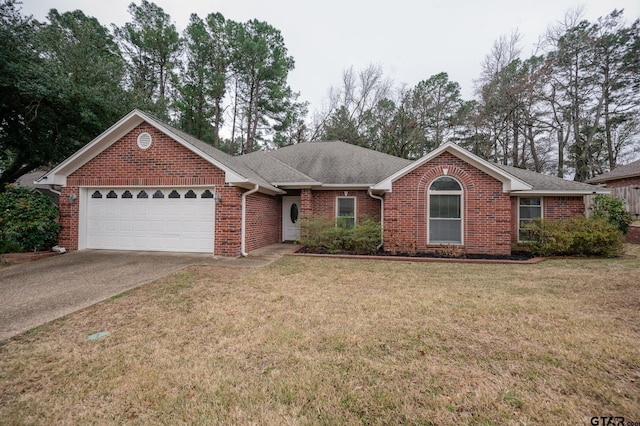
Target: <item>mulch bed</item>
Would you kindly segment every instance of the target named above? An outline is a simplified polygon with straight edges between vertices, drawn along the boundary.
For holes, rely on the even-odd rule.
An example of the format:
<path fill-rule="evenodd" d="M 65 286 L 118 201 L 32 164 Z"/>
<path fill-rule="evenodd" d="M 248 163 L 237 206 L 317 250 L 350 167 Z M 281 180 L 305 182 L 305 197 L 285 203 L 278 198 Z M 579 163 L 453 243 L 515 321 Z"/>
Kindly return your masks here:
<path fill-rule="evenodd" d="M 510 255 L 494 255 L 466 254 L 458 256 L 452 256 L 442 253 L 428 253 L 418 252 L 414 254 L 404 253 L 379 252 L 374 254 L 360 254 L 348 252 L 338 252 L 330 253 L 325 250 L 311 250 L 304 246 L 291 255 L 319 257 L 352 258 L 361 259 L 392 260 L 415 261 L 422 262 L 437 261 L 454 262 L 477 263 L 537 263 L 545 259 L 544 258 L 536 257 L 526 252 L 515 252 Z"/>

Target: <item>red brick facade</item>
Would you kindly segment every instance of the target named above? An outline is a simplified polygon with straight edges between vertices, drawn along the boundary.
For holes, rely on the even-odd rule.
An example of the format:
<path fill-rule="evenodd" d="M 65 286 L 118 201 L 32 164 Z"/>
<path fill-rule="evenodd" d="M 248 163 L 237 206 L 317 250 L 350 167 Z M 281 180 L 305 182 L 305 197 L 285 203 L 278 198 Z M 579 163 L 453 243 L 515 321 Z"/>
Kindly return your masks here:
<path fill-rule="evenodd" d="M 143 123 L 70 175 L 60 197 L 60 220 L 62 227 L 59 238 L 59 244 L 70 249 L 77 249 L 79 216 L 78 206 L 79 186 L 214 186 L 221 195 L 221 203 L 216 206 L 214 251 L 216 255 L 229 256 L 236 256 L 240 254 L 241 230 L 241 195 L 245 190 L 224 185 L 224 172 L 157 130 L 153 126 Z M 279 201 L 275 198 L 261 195 L 249 196 L 247 223 L 251 232 L 247 234 L 247 249 L 251 250 L 260 246 L 277 242 L 280 237 L 278 210 Z M 137 136 L 145 131 L 151 134 L 154 143 L 146 150 L 140 150 L 137 145 Z M 70 202 L 68 197 L 71 193 L 76 196 L 76 201 Z M 258 208 L 251 205 L 255 199 L 259 203 Z M 269 200 L 266 208 L 264 198 Z"/>
<path fill-rule="evenodd" d="M 414 251 L 431 252 L 441 250 L 455 250 L 462 253 L 510 254 L 511 230 L 510 224 L 511 216 L 510 196 L 503 192 L 503 184 L 497 180 L 456 157 L 445 152 L 402 177 L 393 183 L 393 192 L 385 194 L 385 235 L 384 248 L 388 251 L 410 252 Z M 428 244 L 427 200 L 429 187 L 435 179 L 445 175 L 446 167 L 448 176 L 455 178 L 463 187 L 463 244 L 443 246 L 439 244 Z"/>
<path fill-rule="evenodd" d="M 448 152 L 444 152 L 393 182 L 393 191 L 384 195 L 384 249 L 388 251 L 417 252 L 452 251 L 456 254 L 468 253 L 505 255 L 511 253 L 511 242 L 517 240 L 518 198 L 503 192 L 503 183 Z M 59 238 L 59 244 L 71 250 L 78 248 L 79 211 L 80 187 L 188 187 L 195 186 L 214 188 L 221 198 L 215 209 L 214 250 L 216 255 L 237 256 L 241 253 L 242 194 L 248 190 L 225 184 L 225 172 L 148 124 L 142 123 L 67 177 L 67 186 L 62 189 L 60 200 L 60 220 L 62 227 Z M 428 210 L 429 187 L 434 180 L 445 175 L 456 179 L 462 187 L 462 204 L 463 242 L 459 245 L 430 244 L 428 240 L 429 231 Z M 282 196 L 272 196 L 257 192 L 247 197 L 246 214 L 246 251 L 250 251 L 282 240 Z M 321 190 L 302 189 L 288 191 L 288 195 L 301 196 L 300 211 L 303 217 L 312 212 L 332 218 L 336 216 L 336 201 L 338 197 L 356 197 L 356 218 L 369 217 L 380 221 L 381 200 L 370 197 L 366 190 Z M 583 197 L 544 197 L 544 218 L 554 220 L 565 219 L 584 213 Z M 153 144 L 143 151 L 137 144 L 137 137 L 142 131 L 152 135 Z"/>
<path fill-rule="evenodd" d="M 275 197 L 260 193 L 255 193 L 247 196 L 246 225 L 246 250 L 249 251 L 282 241 L 282 197 Z"/>
<path fill-rule="evenodd" d="M 358 221 L 366 217 L 379 221 L 381 213 L 380 201 L 369 196 L 366 190 L 318 190 L 318 191 L 305 189 L 301 193 L 301 213 L 306 214 L 311 212 L 329 218 L 336 218 L 337 197 L 356 197 L 356 215 Z"/>

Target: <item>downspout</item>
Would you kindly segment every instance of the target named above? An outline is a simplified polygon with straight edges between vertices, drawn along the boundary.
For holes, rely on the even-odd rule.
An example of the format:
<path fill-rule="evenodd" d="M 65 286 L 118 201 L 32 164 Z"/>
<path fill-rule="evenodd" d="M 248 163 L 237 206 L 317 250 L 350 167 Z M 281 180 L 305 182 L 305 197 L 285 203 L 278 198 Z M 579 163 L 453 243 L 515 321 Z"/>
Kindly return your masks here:
<path fill-rule="evenodd" d="M 246 251 L 246 202 L 247 196 L 252 194 L 259 190 L 259 184 L 256 184 L 254 188 L 242 194 L 241 199 L 241 257 L 246 257 L 249 255 Z"/>
<path fill-rule="evenodd" d="M 384 242 L 384 199 L 383 197 L 372 194 L 371 189 L 370 187 L 367 192 L 370 197 L 376 199 L 380 200 L 381 204 L 381 240 L 380 244 L 376 247 L 376 250 L 378 250 L 383 246 Z"/>

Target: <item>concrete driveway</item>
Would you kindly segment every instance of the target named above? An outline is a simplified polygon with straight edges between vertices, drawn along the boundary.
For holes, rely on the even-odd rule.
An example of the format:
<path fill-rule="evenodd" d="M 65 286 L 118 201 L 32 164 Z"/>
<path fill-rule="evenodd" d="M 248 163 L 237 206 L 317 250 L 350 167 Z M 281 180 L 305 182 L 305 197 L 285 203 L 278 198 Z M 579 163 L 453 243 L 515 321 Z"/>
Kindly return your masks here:
<path fill-rule="evenodd" d="M 253 267 L 265 265 L 278 259 L 285 253 L 294 251 L 298 247 L 290 244 L 277 244 L 251 252 L 249 258 L 218 258 L 205 254 L 87 250 L 69 253 L 28 263 L 0 268 L 0 340 L 8 338 L 121 293 L 193 265 L 204 265 L 238 267 Z"/>

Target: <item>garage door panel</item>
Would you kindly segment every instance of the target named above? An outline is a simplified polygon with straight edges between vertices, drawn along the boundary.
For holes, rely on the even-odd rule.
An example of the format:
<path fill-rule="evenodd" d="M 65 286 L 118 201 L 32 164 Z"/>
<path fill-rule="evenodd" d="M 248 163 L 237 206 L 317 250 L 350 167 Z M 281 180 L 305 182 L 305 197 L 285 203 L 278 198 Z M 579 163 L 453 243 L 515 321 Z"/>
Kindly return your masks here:
<path fill-rule="evenodd" d="M 128 188 L 126 189 L 90 189 L 86 219 L 86 248 L 163 251 L 202 252 L 213 252 L 215 202 L 210 198 L 201 198 L 202 189 L 193 189 L 199 198 L 184 198 L 189 189 L 160 188 L 164 198 L 153 198 L 153 194 L 159 194 L 158 188 Z M 103 198 L 90 198 L 98 190 Z M 149 198 L 136 198 L 143 191 Z M 123 198 L 123 194 L 131 194 L 131 198 Z"/>

